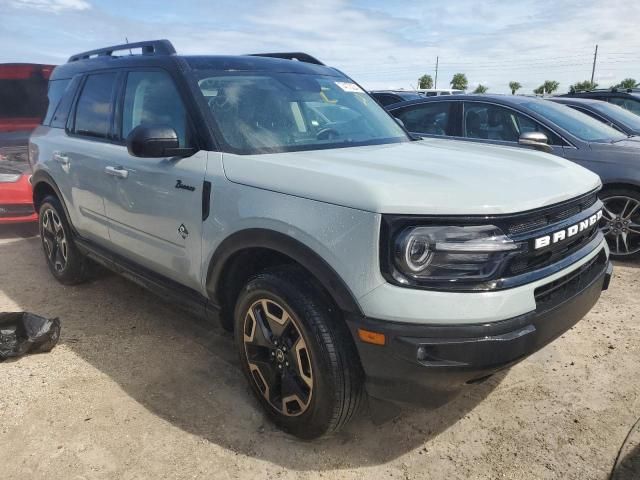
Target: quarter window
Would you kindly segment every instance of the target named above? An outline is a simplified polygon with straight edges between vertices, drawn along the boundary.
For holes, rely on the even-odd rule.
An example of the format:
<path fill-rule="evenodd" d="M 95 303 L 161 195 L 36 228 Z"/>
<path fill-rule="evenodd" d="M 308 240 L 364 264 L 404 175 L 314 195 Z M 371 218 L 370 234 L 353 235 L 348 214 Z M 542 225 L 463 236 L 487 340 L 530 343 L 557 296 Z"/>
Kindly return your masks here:
<path fill-rule="evenodd" d="M 617 105 L 630 111 L 637 115 L 640 115 L 640 101 L 636 101 L 636 100 L 619 97 L 611 97 L 608 99 L 610 103 Z"/>
<path fill-rule="evenodd" d="M 161 71 L 141 71 L 139 72 L 130 72 L 127 77 L 123 108 L 122 129 L 121 128 L 122 138 L 126 138 L 133 129 L 140 125 L 169 126 L 175 130 L 178 136 L 180 147 L 189 147 L 187 135 L 188 127 L 186 108 L 172 79 L 168 73 Z"/>
<path fill-rule="evenodd" d="M 405 108 L 393 114 L 403 122 L 407 130 L 416 133 L 435 135 L 453 135 L 450 126 L 450 122 L 452 102 L 431 102 Z"/>
<path fill-rule="evenodd" d="M 110 126 L 112 114 L 112 98 L 117 76 L 114 72 L 90 75 L 87 78 L 79 98 L 76 112 L 74 129 L 76 134 L 102 138 L 108 138 L 110 131 Z"/>

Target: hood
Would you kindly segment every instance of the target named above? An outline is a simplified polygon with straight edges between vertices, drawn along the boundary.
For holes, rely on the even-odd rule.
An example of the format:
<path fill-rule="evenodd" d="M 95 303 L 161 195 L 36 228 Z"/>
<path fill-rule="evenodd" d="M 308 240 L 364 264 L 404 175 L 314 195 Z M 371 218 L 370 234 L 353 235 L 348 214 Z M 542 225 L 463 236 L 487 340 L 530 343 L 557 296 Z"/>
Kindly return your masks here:
<path fill-rule="evenodd" d="M 601 186 L 599 177 L 586 169 L 555 156 L 526 149 L 501 147 L 471 142 L 436 139 L 426 139 L 419 141 L 394 144 L 260 155 L 223 155 L 224 169 L 229 181 L 311 199 L 379 213 L 438 215 L 503 214 L 525 211 L 561 202 L 591 191 Z"/>

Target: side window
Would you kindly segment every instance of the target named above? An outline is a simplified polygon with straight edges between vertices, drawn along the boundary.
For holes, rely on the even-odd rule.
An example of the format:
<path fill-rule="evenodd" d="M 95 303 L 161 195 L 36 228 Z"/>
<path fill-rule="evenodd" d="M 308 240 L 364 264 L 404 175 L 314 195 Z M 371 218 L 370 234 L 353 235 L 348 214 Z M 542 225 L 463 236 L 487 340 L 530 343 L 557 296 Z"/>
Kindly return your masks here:
<path fill-rule="evenodd" d="M 431 102 L 408 107 L 393 114 L 399 118 L 410 132 L 437 135 L 452 135 L 450 127 L 450 121 L 452 106 L 452 102 Z"/>
<path fill-rule="evenodd" d="M 379 102 L 383 107 L 386 106 L 396 103 L 400 102 L 401 100 L 400 98 L 394 95 L 388 94 L 378 94 L 377 98 Z"/>
<path fill-rule="evenodd" d="M 550 144 L 558 145 L 562 143 L 561 139 L 555 134 L 532 119 L 513 110 L 500 106 L 491 104 L 464 102 L 464 136 L 468 138 L 484 139 L 496 141 L 512 142 L 516 143 L 522 133 L 533 132 L 540 132 L 546 134 Z"/>
<path fill-rule="evenodd" d="M 170 126 L 177 132 L 180 148 L 190 146 L 188 135 L 188 125 L 186 108 L 172 79 L 168 73 L 161 71 L 134 71 L 128 73 L 127 78 L 123 105 L 121 137 L 125 139 L 133 129 L 140 125 L 153 125 Z"/>
<path fill-rule="evenodd" d="M 47 111 L 43 120 L 42 125 L 49 125 L 54 113 L 62 97 L 64 92 L 70 81 L 70 79 L 62 79 L 58 80 L 49 81 L 48 88 L 48 104 Z"/>
<path fill-rule="evenodd" d="M 638 101 L 621 97 L 609 97 L 608 99 L 609 103 L 617 105 L 630 111 L 635 114 L 640 115 L 640 101 Z"/>
<path fill-rule="evenodd" d="M 117 75 L 114 71 L 109 73 L 93 74 L 88 76 L 86 80 L 79 98 L 76 110 L 74 130 L 76 134 L 100 138 L 106 138 L 109 136 L 112 113 L 112 97 L 116 82 Z"/>
<path fill-rule="evenodd" d="M 62 96 L 57 105 L 53 105 L 53 109 L 52 116 L 50 120 L 50 126 L 56 128 L 65 128 L 70 114 L 71 109 L 80 81 L 81 76 L 76 76 L 69 82 L 68 80 L 66 87 L 62 93 Z M 52 93 L 50 89 L 49 95 L 52 97 Z M 51 102 L 48 108 L 52 107 Z M 47 116 L 50 114 L 47 111 Z"/>

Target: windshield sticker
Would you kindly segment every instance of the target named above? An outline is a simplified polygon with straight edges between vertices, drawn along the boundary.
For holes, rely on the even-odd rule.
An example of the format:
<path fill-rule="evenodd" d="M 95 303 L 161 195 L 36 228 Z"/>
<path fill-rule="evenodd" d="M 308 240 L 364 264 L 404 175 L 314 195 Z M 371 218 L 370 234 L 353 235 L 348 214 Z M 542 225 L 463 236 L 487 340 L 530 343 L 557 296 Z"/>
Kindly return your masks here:
<path fill-rule="evenodd" d="M 353 83 L 341 82 L 333 82 L 341 89 L 346 92 L 357 93 L 364 93 L 362 89 L 357 85 Z"/>

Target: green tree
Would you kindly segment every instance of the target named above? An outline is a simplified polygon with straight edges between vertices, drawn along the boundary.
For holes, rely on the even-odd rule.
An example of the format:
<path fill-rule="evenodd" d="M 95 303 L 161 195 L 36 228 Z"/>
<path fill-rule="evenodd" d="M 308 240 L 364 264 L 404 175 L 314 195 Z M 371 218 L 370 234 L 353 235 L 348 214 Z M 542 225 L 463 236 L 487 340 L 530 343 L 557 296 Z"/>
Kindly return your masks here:
<path fill-rule="evenodd" d="M 636 82 L 636 80 L 632 78 L 627 78 L 618 84 L 614 86 L 617 88 L 626 89 L 633 88 L 639 86 L 640 86 L 640 84 Z"/>
<path fill-rule="evenodd" d="M 450 83 L 451 87 L 451 88 L 455 89 L 466 90 L 468 87 L 468 80 L 465 74 L 463 73 L 455 73 Z"/>
<path fill-rule="evenodd" d="M 509 81 L 509 88 L 511 89 L 512 95 L 515 95 L 516 91 L 522 88 L 522 86 L 519 82 L 515 81 L 511 81 L 510 83 Z"/>
<path fill-rule="evenodd" d="M 559 82 L 555 81 L 546 80 L 541 86 L 533 90 L 534 93 L 539 95 L 546 94 L 550 94 L 554 92 L 558 89 L 559 85 Z"/>
<path fill-rule="evenodd" d="M 424 74 L 426 75 L 421 76 L 418 81 L 418 88 L 421 89 L 429 89 L 433 88 L 433 79 L 430 75 Z"/>
<path fill-rule="evenodd" d="M 479 84 L 475 89 L 473 92 L 475 94 L 483 94 L 487 92 L 488 91 L 488 87 L 481 84 Z"/>
<path fill-rule="evenodd" d="M 594 82 L 593 83 L 589 80 L 585 80 L 585 81 L 575 83 L 575 84 L 570 87 L 570 91 L 588 91 L 597 88 L 598 84 Z"/>

